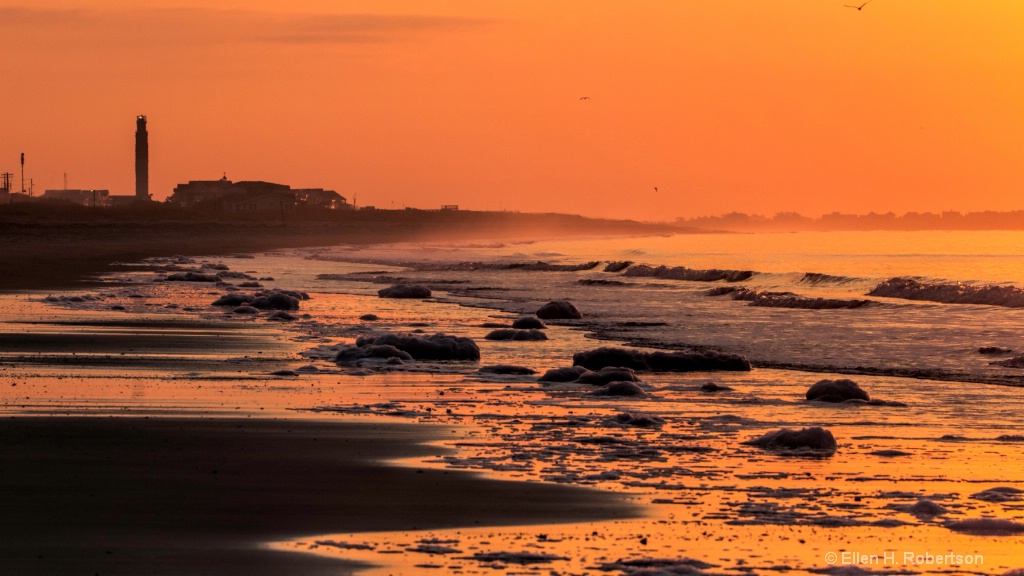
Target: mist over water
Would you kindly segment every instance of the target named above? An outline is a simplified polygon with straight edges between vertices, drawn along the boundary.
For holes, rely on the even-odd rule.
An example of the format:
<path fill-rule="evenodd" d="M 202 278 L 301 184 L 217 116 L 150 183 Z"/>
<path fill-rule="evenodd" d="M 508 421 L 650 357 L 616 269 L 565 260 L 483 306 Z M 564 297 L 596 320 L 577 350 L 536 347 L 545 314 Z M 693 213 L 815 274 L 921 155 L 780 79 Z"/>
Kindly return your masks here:
<path fill-rule="evenodd" d="M 488 248 L 477 245 L 464 246 L 468 257 L 474 254 L 510 259 L 518 255 L 537 257 L 543 259 L 555 256 L 585 260 L 632 260 L 653 265 L 686 266 L 691 268 L 752 270 L 770 274 L 817 273 L 850 277 L 880 279 L 896 276 L 920 276 L 929 278 L 965 281 L 1000 282 L 1024 281 L 1024 232 L 1006 231 L 938 231 L 904 232 L 880 231 L 876 232 L 817 232 L 744 234 L 740 233 L 543 241 L 525 245 Z M 437 259 L 448 259 L 451 253 L 439 250 Z"/>

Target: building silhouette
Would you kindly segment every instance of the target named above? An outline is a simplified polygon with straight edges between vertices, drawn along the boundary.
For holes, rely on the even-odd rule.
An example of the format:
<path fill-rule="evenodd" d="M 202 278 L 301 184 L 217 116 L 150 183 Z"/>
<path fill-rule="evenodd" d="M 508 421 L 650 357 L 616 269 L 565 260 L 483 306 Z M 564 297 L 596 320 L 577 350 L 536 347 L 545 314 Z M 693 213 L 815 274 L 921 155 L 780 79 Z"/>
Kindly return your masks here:
<path fill-rule="evenodd" d="M 211 210 L 230 212 L 261 212 L 273 210 L 292 210 L 302 208 L 342 209 L 351 209 L 345 198 L 336 192 L 319 188 L 293 189 L 287 185 L 261 181 L 245 181 L 233 182 L 225 177 L 218 180 L 195 180 L 176 186 L 168 202 L 174 205 L 185 207 L 200 207 Z"/>
<path fill-rule="evenodd" d="M 62 189 L 58 190 L 45 190 L 39 200 L 50 201 L 96 207 L 107 206 L 111 205 L 109 190 L 103 189 Z"/>

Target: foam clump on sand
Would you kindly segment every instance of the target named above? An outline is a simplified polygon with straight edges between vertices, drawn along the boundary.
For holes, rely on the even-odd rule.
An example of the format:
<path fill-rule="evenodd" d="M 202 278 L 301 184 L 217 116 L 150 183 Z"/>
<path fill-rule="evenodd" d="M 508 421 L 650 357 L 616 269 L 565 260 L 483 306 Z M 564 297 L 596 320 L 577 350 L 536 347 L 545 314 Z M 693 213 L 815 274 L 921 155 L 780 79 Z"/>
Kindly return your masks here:
<path fill-rule="evenodd" d="M 945 525 L 947 528 L 956 532 L 975 535 L 1003 535 L 1024 534 L 1024 524 L 1010 520 L 991 518 L 983 518 L 979 519 L 972 519 L 950 522 Z"/>
<path fill-rule="evenodd" d="M 405 549 L 408 552 L 412 552 L 433 555 L 444 555 L 464 552 L 460 549 L 440 544 L 421 543 L 414 547 L 409 547 Z"/>
<path fill-rule="evenodd" d="M 615 280 L 597 279 L 589 278 L 585 278 L 577 280 L 578 284 L 586 286 L 602 286 L 607 287 L 630 286 L 626 282 Z"/>
<path fill-rule="evenodd" d="M 97 295 L 86 294 L 82 295 L 70 295 L 72 296 L 64 295 L 58 296 L 48 295 L 43 300 L 44 302 L 53 303 L 61 302 L 80 303 L 85 302 L 100 301 L 104 299 L 103 296 Z"/>
<path fill-rule="evenodd" d="M 342 541 L 330 540 L 316 540 L 313 546 L 324 546 L 341 549 L 356 550 L 373 550 L 377 548 L 373 545 L 362 543 L 351 543 Z"/>
<path fill-rule="evenodd" d="M 544 553 L 522 552 L 480 552 L 474 554 L 471 559 L 483 562 L 501 562 L 507 564 L 518 564 L 523 565 L 541 563 L 549 563 L 558 560 L 569 560 L 566 557 Z"/>
<path fill-rule="evenodd" d="M 646 414 L 638 412 L 622 412 L 614 416 L 606 419 L 601 423 L 607 427 L 618 427 L 625 428 L 629 427 L 644 428 L 650 428 L 654 429 L 662 427 L 665 423 L 664 419 L 655 415 Z"/>
<path fill-rule="evenodd" d="M 868 453 L 877 456 L 886 458 L 901 457 L 909 456 L 913 455 L 909 452 L 893 449 L 884 449 L 870 452 Z"/>
<path fill-rule="evenodd" d="M 810 452 L 831 455 L 837 450 L 837 444 L 831 432 L 820 427 L 812 427 L 796 430 L 786 428 L 767 433 L 762 436 L 743 442 L 745 444 L 751 445 L 770 450 L 801 452 Z"/>
<path fill-rule="evenodd" d="M 536 312 L 536 316 L 541 319 L 580 319 L 584 316 L 572 303 L 567 300 L 559 300 L 555 301 L 551 301 L 539 308 Z"/>
<path fill-rule="evenodd" d="M 478 369 L 478 373 L 504 375 L 531 375 L 536 373 L 536 371 L 530 368 L 521 366 L 509 365 L 501 364 L 503 365 L 497 365 L 485 366 Z"/>
<path fill-rule="evenodd" d="M 707 371 L 719 370 L 724 371 L 751 371 L 751 365 L 745 357 L 737 354 L 708 350 L 700 351 L 653 352 L 643 355 L 652 372 L 674 372 Z"/>
<path fill-rule="evenodd" d="M 572 363 L 596 371 L 607 366 L 617 366 L 630 368 L 639 371 L 667 372 L 710 371 L 716 370 L 733 371 L 751 371 L 751 365 L 745 357 L 735 354 L 719 352 L 713 350 L 699 351 L 655 352 L 651 353 L 612 347 L 604 347 L 593 350 L 574 354 Z"/>
<path fill-rule="evenodd" d="M 548 340 L 547 335 L 542 331 L 535 329 L 513 329 L 504 328 L 495 330 L 486 335 L 484 339 L 496 341 L 543 341 Z"/>
<path fill-rule="evenodd" d="M 221 272 L 217 272 L 216 275 L 220 280 L 237 279 L 246 280 L 250 282 L 245 282 L 242 284 L 250 284 L 255 282 L 256 278 L 248 274 L 242 272 L 228 271 L 223 271 Z"/>
<path fill-rule="evenodd" d="M 149 266 L 162 266 L 175 265 L 179 266 L 194 265 L 197 263 L 195 259 L 182 255 L 175 255 L 164 257 L 158 256 L 145 258 L 140 261 L 141 264 Z M 133 266 L 137 263 L 123 262 L 114 262 L 114 265 L 127 266 Z"/>
<path fill-rule="evenodd" d="M 381 298 L 428 298 L 432 297 L 432 293 L 430 289 L 420 285 L 415 285 L 397 284 L 390 287 L 378 290 L 378 296 Z"/>
<path fill-rule="evenodd" d="M 360 346 L 344 345 L 338 352 L 333 360 L 335 363 L 343 365 L 353 365 L 358 363 L 363 360 L 376 359 L 385 361 L 395 358 L 402 361 L 413 360 L 413 358 L 410 354 L 390 345 L 371 345 Z"/>
<path fill-rule="evenodd" d="M 815 572 L 829 575 L 830 576 L 867 576 L 875 573 L 870 570 L 853 565 L 846 565 L 844 566 L 833 566 L 825 569 L 817 570 L 812 569 L 810 572 Z"/>
<path fill-rule="evenodd" d="M 647 393 L 635 382 L 627 381 L 615 381 L 602 386 L 591 392 L 589 394 L 593 396 L 639 397 L 646 397 Z"/>
<path fill-rule="evenodd" d="M 978 352 L 979 354 L 988 355 L 994 355 L 1011 353 L 1012 349 L 1002 347 L 994 346 L 982 346 L 984 347 L 979 347 Z"/>
<path fill-rule="evenodd" d="M 1019 501 L 1024 499 L 1024 490 L 1011 487 L 995 487 L 971 495 L 971 499 L 997 503 L 1015 501 Z"/>
<path fill-rule="evenodd" d="M 701 575 L 705 574 L 704 570 L 715 567 L 715 565 L 693 559 L 667 559 L 641 558 L 626 560 L 621 559 L 611 563 L 602 564 L 599 569 L 606 572 L 618 571 L 623 573 L 627 576 L 640 575 L 648 576 L 695 575 Z"/>
<path fill-rule="evenodd" d="M 567 367 L 551 369 L 545 372 L 537 381 L 542 382 L 559 383 L 566 382 L 574 382 L 584 373 L 589 370 L 581 366 L 573 366 Z"/>
<path fill-rule="evenodd" d="M 517 329 L 523 329 L 542 330 L 548 328 L 541 319 L 533 316 L 525 316 L 516 319 L 512 324 L 512 328 Z"/>
<path fill-rule="evenodd" d="M 212 283 L 221 281 L 221 278 L 215 274 L 192 271 L 170 274 L 164 278 L 165 281 L 174 282 L 208 282 Z"/>
<path fill-rule="evenodd" d="M 309 298 L 308 294 L 298 291 L 278 289 L 253 293 L 231 292 L 214 301 L 210 306 L 247 306 L 262 310 L 282 310 L 293 311 L 299 309 L 299 302 Z"/>
<path fill-rule="evenodd" d="M 903 509 L 909 513 L 919 517 L 931 517 L 948 514 L 950 511 L 943 506 L 929 499 L 923 498 L 914 504 L 906 507 Z"/>
<path fill-rule="evenodd" d="M 861 388 L 856 382 L 848 379 L 839 379 L 835 380 L 823 379 L 811 386 L 806 393 L 806 400 L 811 401 L 837 403 L 853 400 L 870 401 L 870 397 L 868 393 Z"/>
<path fill-rule="evenodd" d="M 629 368 L 621 367 L 613 367 L 609 366 L 603 368 L 598 371 L 586 371 L 580 374 L 575 381 L 582 384 L 587 384 L 599 386 L 603 386 L 615 381 L 637 382 L 641 381 L 636 375 L 635 371 Z"/>
<path fill-rule="evenodd" d="M 1012 368 L 1024 368 L 1024 355 L 1019 355 L 1012 358 L 1006 360 L 996 361 L 990 362 L 991 365 L 994 365 Z"/>
<path fill-rule="evenodd" d="M 292 291 L 275 289 L 270 291 L 262 292 L 257 292 L 251 303 L 252 306 L 262 309 L 285 310 L 298 310 L 300 301 L 309 297 L 306 294 Z"/>
<path fill-rule="evenodd" d="M 474 361 L 480 359 L 480 350 L 476 343 L 468 337 L 461 337 L 438 333 L 428 336 L 421 336 L 410 334 L 393 333 L 376 336 L 358 338 L 355 345 L 360 348 L 371 345 L 384 345 L 391 346 L 406 353 L 416 360 L 469 360 Z"/>
<path fill-rule="evenodd" d="M 568 383 L 581 384 L 599 387 L 590 394 L 596 395 L 631 396 L 646 396 L 646 392 L 640 387 L 641 381 L 632 368 L 617 366 L 608 366 L 594 372 L 581 366 L 550 369 L 537 380 L 544 385 L 559 383 Z"/>

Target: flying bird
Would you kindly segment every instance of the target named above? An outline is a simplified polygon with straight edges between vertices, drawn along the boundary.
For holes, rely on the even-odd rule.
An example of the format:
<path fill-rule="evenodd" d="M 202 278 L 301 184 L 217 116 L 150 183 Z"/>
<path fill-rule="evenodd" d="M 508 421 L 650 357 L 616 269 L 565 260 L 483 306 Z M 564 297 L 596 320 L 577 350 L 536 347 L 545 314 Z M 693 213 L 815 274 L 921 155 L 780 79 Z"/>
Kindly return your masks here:
<path fill-rule="evenodd" d="M 590 100 L 590 97 L 588 96 L 583 96 L 578 99 L 580 100 Z"/>
<path fill-rule="evenodd" d="M 858 10 L 862 10 L 871 0 L 867 0 L 867 1 L 859 5 L 843 5 L 846 7 L 854 8 Z"/>

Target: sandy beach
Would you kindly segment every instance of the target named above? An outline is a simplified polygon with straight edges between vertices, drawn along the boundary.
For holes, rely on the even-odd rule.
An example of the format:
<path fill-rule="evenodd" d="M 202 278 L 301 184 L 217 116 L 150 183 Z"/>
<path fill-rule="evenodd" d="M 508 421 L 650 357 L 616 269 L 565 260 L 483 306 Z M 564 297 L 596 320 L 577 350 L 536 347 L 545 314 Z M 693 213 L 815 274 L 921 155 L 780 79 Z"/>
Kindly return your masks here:
<path fill-rule="evenodd" d="M 405 467 L 386 463 L 393 459 L 444 455 L 451 450 L 426 443 L 458 437 L 459 427 L 313 420 L 314 413 L 286 411 L 281 403 L 238 386 L 285 365 L 299 348 L 273 327 L 179 315 L 146 316 L 60 310 L 39 303 L 46 290 L 95 285 L 89 278 L 107 271 L 113 261 L 130 262 L 150 255 L 247 250 L 320 242 L 327 237 L 319 227 L 284 229 L 261 236 L 250 225 L 213 231 L 203 227 L 64 225 L 5 229 L 3 289 L 22 294 L 0 298 L 0 373 L 5 411 L 14 416 L 1 421 L 0 572 L 14 574 L 348 574 L 360 564 L 267 548 L 268 543 L 316 534 L 581 521 L 635 516 L 640 510 L 614 494 L 566 486 L 489 479 L 467 472 Z M 168 375 L 212 371 L 222 374 L 204 389 L 189 382 L 166 382 Z"/>
<path fill-rule="evenodd" d="M 886 260 L 876 256 L 836 263 L 787 249 L 803 237 L 655 237 L 623 239 L 483 240 L 281 249 L 250 254 L 157 257 L 96 268 L 90 283 L 0 294 L 0 411 L 7 444 L 0 450 L 9 548 L 0 567 L 16 573 L 292 573 L 359 573 L 363 576 L 461 572 L 491 576 L 515 571 L 584 574 L 785 572 L 812 575 L 862 566 L 852 552 L 885 558 L 898 553 L 881 571 L 1002 574 L 1021 565 L 1023 481 L 1014 465 L 1024 454 L 1016 423 L 1020 408 L 1019 368 L 998 364 L 1019 349 L 1019 308 L 911 303 L 880 296 L 857 308 L 760 307 L 719 295 L 721 270 L 751 270 L 743 284 L 762 291 L 782 284 L 793 293 L 780 302 L 853 301 L 885 278 L 868 268 Z M 764 355 L 752 369 L 673 371 L 652 366 L 656 353 L 708 349 Z M 388 335 L 423 342 L 441 333 L 475 342 L 480 357 L 457 359 L 419 356 L 372 341 Z M 495 338 L 554 297 L 571 297 L 584 313 L 583 319 L 552 319 L 528 340 Z M 963 259 L 954 254 L 912 260 L 914 267 L 961 278 Z M 807 394 L 821 382 L 839 380 L 860 395 L 841 402 L 810 400 Z M 430 287 L 431 297 L 381 298 L 379 290 L 401 281 Z M 262 291 L 276 292 L 285 311 L 229 303 Z M 810 429 L 811 445 L 765 444 L 784 429 Z M 608 377 L 586 358 L 610 346 Z M 768 247 L 782 242 L 776 253 L 750 257 L 747 243 Z M 942 556 L 942 565 L 905 558 L 918 552 Z M 804 357 L 820 369 L 777 368 Z M 547 372 L 573 372 L 576 381 L 551 380 Z M 912 334 L 954 332 L 959 336 L 923 339 Z M 698 261 L 713 272 L 675 267 Z M 881 330 L 899 318 L 904 331 Z M 623 266 L 623 257 L 652 260 Z M 758 267 L 774 260 L 781 272 Z"/>

